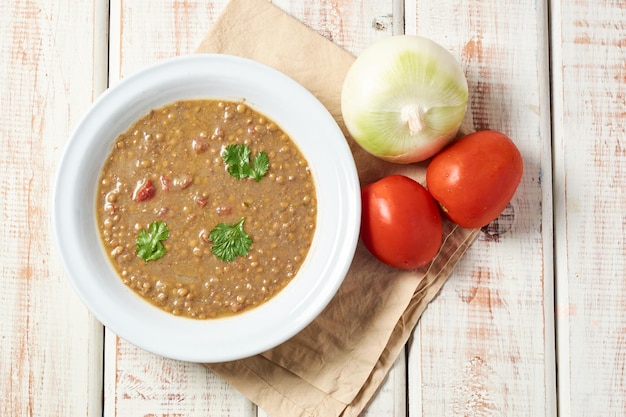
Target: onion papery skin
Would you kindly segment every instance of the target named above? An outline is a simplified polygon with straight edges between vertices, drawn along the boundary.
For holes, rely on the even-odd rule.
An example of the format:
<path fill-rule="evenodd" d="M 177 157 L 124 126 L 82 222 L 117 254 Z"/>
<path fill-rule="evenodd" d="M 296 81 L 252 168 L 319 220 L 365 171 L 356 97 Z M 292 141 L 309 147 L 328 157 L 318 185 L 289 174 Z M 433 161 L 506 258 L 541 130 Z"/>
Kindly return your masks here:
<path fill-rule="evenodd" d="M 377 42 L 364 51 L 353 63 L 346 74 L 341 95 L 341 111 L 346 128 L 355 141 L 368 152 L 386 161 L 403 164 L 423 161 L 436 154 L 455 137 L 465 115 L 468 98 L 468 85 L 460 63 L 442 46 L 427 38 L 411 35 L 395 35 Z"/>

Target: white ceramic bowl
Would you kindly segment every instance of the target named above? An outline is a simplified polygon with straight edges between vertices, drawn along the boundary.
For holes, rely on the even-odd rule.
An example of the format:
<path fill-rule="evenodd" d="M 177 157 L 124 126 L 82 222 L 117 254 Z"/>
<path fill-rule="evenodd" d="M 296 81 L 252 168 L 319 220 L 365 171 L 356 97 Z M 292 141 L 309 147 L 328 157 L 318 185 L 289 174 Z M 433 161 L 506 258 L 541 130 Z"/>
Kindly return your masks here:
<path fill-rule="evenodd" d="M 307 90 L 286 75 L 254 61 L 226 55 L 196 54 L 163 61 L 126 78 L 102 94 L 89 110 L 70 137 L 57 173 L 53 204 L 53 232 L 71 285 L 94 316 L 123 339 L 150 352 L 176 359 L 197 362 L 222 362 L 250 356 L 267 350 L 287 340 L 309 324 L 326 306 L 339 288 L 352 261 L 358 237 L 360 218 L 360 191 L 354 160 L 340 129 L 325 107 Z M 246 99 L 247 104 L 274 120 L 292 137 L 310 164 L 318 197 L 317 226 L 310 251 L 297 275 L 288 286 L 269 301 L 256 308 L 232 317 L 208 320 L 197 320 L 173 316 L 149 304 L 122 283 L 107 258 L 100 240 L 95 219 L 95 197 L 99 173 L 115 139 L 135 121 L 152 109 L 180 99 L 190 98 Z"/>

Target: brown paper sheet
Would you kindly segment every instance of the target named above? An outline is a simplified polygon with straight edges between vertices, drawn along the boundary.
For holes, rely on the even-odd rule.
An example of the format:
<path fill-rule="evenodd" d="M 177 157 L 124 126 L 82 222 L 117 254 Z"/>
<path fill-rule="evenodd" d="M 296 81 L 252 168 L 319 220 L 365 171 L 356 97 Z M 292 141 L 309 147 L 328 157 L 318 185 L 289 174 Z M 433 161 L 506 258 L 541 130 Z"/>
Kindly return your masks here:
<path fill-rule="evenodd" d="M 346 279 L 331 303 L 315 321 L 294 337 L 276 348 L 251 358 L 206 366 L 222 377 L 273 417 L 320 416 L 357 416 L 373 396 L 406 343 L 426 306 L 435 297 L 451 271 L 477 234 L 476 230 L 463 229 L 446 222 L 444 226 L 445 239 L 441 251 L 429 266 L 416 271 L 400 271 L 383 265 L 372 257 L 360 243 Z M 202 41 L 197 52 L 230 54 L 250 58 L 271 66 L 290 76 L 307 88 L 326 106 L 344 132 L 353 152 L 362 185 L 392 173 L 401 173 L 424 183 L 425 166 L 419 164 L 403 165 L 389 164 L 369 155 L 351 140 L 341 119 L 340 96 L 344 76 L 355 58 L 349 53 L 294 19 L 266 0 L 231 0 L 211 30 Z"/>

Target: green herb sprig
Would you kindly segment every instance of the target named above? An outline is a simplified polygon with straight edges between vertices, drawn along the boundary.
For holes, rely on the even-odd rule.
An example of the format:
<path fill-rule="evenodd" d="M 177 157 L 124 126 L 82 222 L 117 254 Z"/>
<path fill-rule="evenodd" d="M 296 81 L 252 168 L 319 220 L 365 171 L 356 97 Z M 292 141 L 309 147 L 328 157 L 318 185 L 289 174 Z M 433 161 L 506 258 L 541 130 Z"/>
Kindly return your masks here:
<path fill-rule="evenodd" d="M 256 181 L 259 182 L 269 169 L 269 157 L 265 151 L 260 151 L 250 163 L 251 153 L 250 148 L 244 144 L 231 144 L 226 147 L 222 154 L 222 158 L 227 166 L 227 170 L 231 176 L 239 179 L 252 178 Z"/>
<path fill-rule="evenodd" d="M 209 238 L 212 242 L 212 251 L 220 260 L 228 262 L 232 261 L 238 256 L 246 256 L 250 249 L 252 243 L 252 239 L 244 230 L 245 217 L 242 217 L 237 223 L 230 225 L 223 223 L 218 224 L 210 233 Z"/>
<path fill-rule="evenodd" d="M 166 249 L 163 244 L 162 241 L 166 240 L 169 236 L 169 231 L 166 222 L 158 221 L 150 224 L 148 230 L 142 229 L 137 236 L 136 245 L 136 251 L 137 255 L 146 261 L 157 260 L 164 256 Z"/>

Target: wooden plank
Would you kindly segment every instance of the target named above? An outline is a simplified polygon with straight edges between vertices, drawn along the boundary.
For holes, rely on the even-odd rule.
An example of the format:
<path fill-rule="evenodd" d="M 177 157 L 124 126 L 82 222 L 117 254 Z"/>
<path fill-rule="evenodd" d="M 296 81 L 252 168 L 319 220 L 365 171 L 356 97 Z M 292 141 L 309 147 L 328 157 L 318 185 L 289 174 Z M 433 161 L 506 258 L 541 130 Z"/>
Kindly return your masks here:
<path fill-rule="evenodd" d="M 105 337 L 104 416 L 155 415 L 186 416 L 255 416 L 255 408 L 246 398 L 201 365 L 166 359 L 146 352 L 126 342 L 107 329 Z M 120 79 L 158 61 L 179 55 L 193 53 L 198 43 L 226 4 L 226 0 L 216 1 L 192 1 L 164 0 L 140 2 L 119 1 L 111 1 L 110 12 L 110 45 L 109 78 L 111 86 Z"/>
<path fill-rule="evenodd" d="M 461 261 L 439 295 L 425 312 L 409 350 L 409 415 L 414 416 L 468 415 L 477 416 L 556 416 L 553 317 L 553 304 L 550 117 L 547 14 L 547 2 L 519 2 L 446 0 L 437 2 L 414 0 L 405 3 L 406 33 L 416 33 L 433 39 L 449 49 L 464 66 L 470 89 L 470 97 L 466 124 L 476 129 L 495 129 L 510 135 L 520 148 L 525 161 L 525 173 L 519 189 L 512 201 L 512 211 L 503 216 L 490 233 L 481 235 Z"/>
<path fill-rule="evenodd" d="M 284 0 L 275 0 L 271 2 L 325 37 L 353 54 L 357 55 L 373 42 L 395 33 L 403 33 L 403 21 L 402 0 L 344 0 L 339 2 L 330 0 L 310 0 L 306 1 Z"/>
<path fill-rule="evenodd" d="M 366 48 L 374 42 L 390 35 L 403 33 L 404 25 L 403 4 L 402 0 L 355 0 L 338 2 L 326 0 L 299 2 L 291 0 L 276 0 L 272 2 L 325 37 L 357 56 Z M 368 406 L 360 415 L 364 416 L 379 416 L 402 417 L 406 416 L 406 364 L 404 355 L 401 355 L 391 369 L 387 378 Z M 263 410 L 259 410 L 259 417 L 268 416 Z"/>
<path fill-rule="evenodd" d="M 552 19 L 555 197 L 555 226 L 557 301 L 557 332 L 559 365 L 559 404 L 561 415 L 574 416 L 604 415 L 609 416 L 624 415 L 626 408 L 626 281 L 626 254 L 624 242 L 626 227 L 626 147 L 625 142 L 626 62 L 626 4 L 621 1 L 552 1 Z"/>
<path fill-rule="evenodd" d="M 245 397 L 200 364 L 171 360 L 148 353 L 122 340 L 107 330 L 105 349 L 105 368 L 104 416 L 191 416 L 256 416 L 255 407 Z"/>
<path fill-rule="evenodd" d="M 196 0 L 184 1 L 178 0 L 132 1 L 115 0 L 110 3 L 110 45 L 109 78 L 111 83 L 160 60 L 180 55 L 193 53 L 203 36 L 209 29 L 226 4 L 228 0 Z"/>
<path fill-rule="evenodd" d="M 105 417 L 146 414 L 232 416 L 252 415 L 255 410 L 241 395 L 211 373 L 198 365 L 168 360 L 144 352 L 119 339 L 112 332 L 107 332 L 105 346 Z M 192 53 L 196 46 L 224 6 L 227 1 L 193 1 L 161 0 L 142 3 L 140 8 L 135 2 L 111 1 L 110 46 L 110 82 L 114 83 L 119 79 L 157 60 L 181 54 Z M 274 1 L 278 6 L 332 40 L 354 53 L 358 53 L 377 38 L 389 35 L 402 20 L 392 14 L 394 3 L 390 0 L 355 0 L 347 2 L 312 1 L 305 3 L 293 1 Z M 401 369 L 388 379 L 387 387 L 381 390 L 381 399 L 374 400 L 371 407 L 377 410 L 384 410 L 384 415 L 402 416 L 405 412 L 390 414 L 386 410 L 406 402 L 404 396 L 396 398 L 389 394 L 404 376 L 404 367 L 400 365 Z M 258 410 L 260 416 L 264 411 Z"/>
<path fill-rule="evenodd" d="M 54 174 L 64 145 L 72 129 L 92 100 L 106 85 L 106 36 L 107 1 L 96 0 L 77 3 L 69 0 L 55 0 L 44 2 L 8 0 L 0 5 L 0 103 L 4 116 L 0 128 L 0 211 L 3 215 L 0 230 L 0 288 L 0 416 L 49 415 L 96 416 L 101 414 L 102 326 L 96 322 L 74 294 L 67 281 L 54 245 L 49 223 Z"/>

